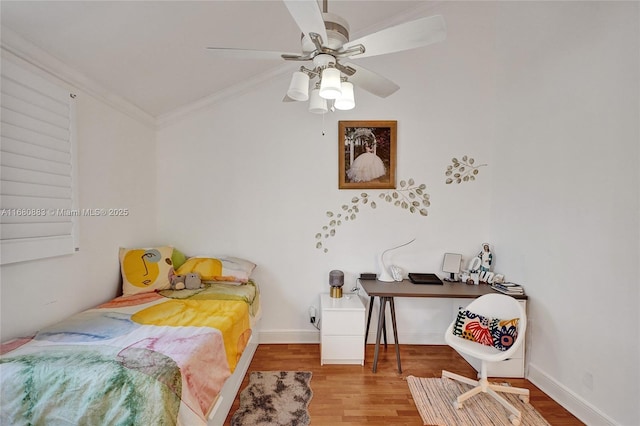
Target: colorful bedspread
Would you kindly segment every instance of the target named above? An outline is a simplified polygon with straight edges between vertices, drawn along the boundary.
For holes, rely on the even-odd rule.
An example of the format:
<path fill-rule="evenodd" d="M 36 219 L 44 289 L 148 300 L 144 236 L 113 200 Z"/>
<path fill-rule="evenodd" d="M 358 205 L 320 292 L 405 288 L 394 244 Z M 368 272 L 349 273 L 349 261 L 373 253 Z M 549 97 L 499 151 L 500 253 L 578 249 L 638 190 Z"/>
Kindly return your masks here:
<path fill-rule="evenodd" d="M 117 298 L 112 301 L 81 313 L 40 331 L 33 338 L 16 340 L 3 345 L 0 360 L 0 424 L 123 425 L 191 425 L 206 424 L 206 417 L 225 381 L 232 373 L 251 335 L 251 318 L 259 314 L 259 293 L 254 282 L 241 286 L 214 284 L 198 290 L 165 291 Z"/>

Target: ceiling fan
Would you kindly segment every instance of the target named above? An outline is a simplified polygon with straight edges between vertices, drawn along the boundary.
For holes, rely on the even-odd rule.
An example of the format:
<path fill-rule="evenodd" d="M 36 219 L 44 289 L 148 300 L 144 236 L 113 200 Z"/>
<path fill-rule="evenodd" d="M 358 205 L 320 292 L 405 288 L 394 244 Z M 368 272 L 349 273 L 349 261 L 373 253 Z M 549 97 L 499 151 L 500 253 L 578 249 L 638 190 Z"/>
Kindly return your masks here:
<path fill-rule="evenodd" d="M 281 58 L 286 61 L 312 61 L 313 67 L 300 66 L 299 71 L 294 72 L 290 86 L 283 101 L 303 101 L 310 100 L 310 111 L 317 113 L 327 112 L 328 100 L 331 109 L 352 109 L 355 105 L 353 90 L 353 84 L 379 97 L 386 98 L 398 90 L 399 86 L 392 81 L 348 60 L 387 54 L 421 47 L 434 43 L 443 41 L 446 37 L 446 27 L 443 17 L 438 15 L 414 20 L 378 31 L 355 40 L 349 40 L 349 24 L 343 17 L 327 12 L 327 0 L 323 0 L 322 12 L 316 0 L 282 0 L 293 18 L 302 32 L 301 45 L 302 53 L 286 53 L 271 51 L 217 47 L 207 47 L 211 50 L 228 57 L 263 59 Z M 310 82 L 312 89 L 309 95 Z"/>

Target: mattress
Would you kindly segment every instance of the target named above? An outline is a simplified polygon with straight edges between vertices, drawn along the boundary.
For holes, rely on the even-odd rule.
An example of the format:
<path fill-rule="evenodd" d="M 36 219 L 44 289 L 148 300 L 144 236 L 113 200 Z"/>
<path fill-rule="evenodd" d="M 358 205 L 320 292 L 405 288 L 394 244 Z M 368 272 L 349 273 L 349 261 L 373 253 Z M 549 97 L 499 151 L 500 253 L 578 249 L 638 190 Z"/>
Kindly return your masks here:
<path fill-rule="evenodd" d="M 120 297 L 94 308 L 75 315 L 40 331 L 33 337 L 15 340 L 2 345 L 0 360 L 0 424 L 163 424 L 204 425 L 209 412 L 227 378 L 231 376 L 252 332 L 251 327 L 260 315 L 259 289 L 254 281 L 245 284 L 211 283 L 198 290 L 168 290 Z"/>

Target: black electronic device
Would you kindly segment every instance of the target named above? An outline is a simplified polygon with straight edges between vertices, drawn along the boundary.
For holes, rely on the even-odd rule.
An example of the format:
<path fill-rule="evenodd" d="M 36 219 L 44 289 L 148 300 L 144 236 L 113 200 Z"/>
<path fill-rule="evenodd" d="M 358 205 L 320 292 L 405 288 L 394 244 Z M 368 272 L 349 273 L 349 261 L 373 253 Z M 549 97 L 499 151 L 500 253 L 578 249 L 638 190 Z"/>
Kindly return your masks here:
<path fill-rule="evenodd" d="M 415 284 L 441 285 L 443 285 L 442 281 L 437 275 L 430 273 L 409 273 L 408 276 L 410 281 Z"/>
<path fill-rule="evenodd" d="M 377 279 L 377 275 L 374 273 L 361 273 L 360 275 L 360 279 L 363 280 L 375 280 Z"/>

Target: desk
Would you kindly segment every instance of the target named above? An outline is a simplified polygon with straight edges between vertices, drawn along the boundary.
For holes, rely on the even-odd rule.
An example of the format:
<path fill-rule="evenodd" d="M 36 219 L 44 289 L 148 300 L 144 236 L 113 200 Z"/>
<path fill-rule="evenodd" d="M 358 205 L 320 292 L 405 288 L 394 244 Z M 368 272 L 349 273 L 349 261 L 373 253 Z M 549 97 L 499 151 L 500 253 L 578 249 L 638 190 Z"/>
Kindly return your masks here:
<path fill-rule="evenodd" d="M 380 303 L 373 368 L 376 373 L 381 335 L 384 329 L 386 342 L 385 311 L 387 302 L 390 305 L 398 371 L 402 373 L 398 342 L 394 297 L 425 297 L 448 298 L 476 298 L 485 294 L 498 293 L 487 284 L 473 285 L 464 284 L 460 282 L 445 282 L 441 285 L 432 285 L 414 284 L 407 279 L 400 282 L 383 282 L 375 280 L 360 280 L 360 283 L 370 298 L 365 337 L 365 346 L 367 340 L 374 301 L 375 297 L 379 297 Z M 526 295 L 512 297 L 518 299 L 527 299 Z"/>

